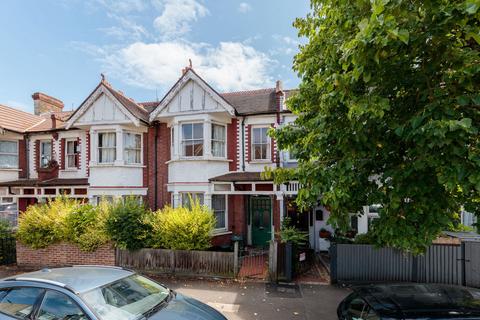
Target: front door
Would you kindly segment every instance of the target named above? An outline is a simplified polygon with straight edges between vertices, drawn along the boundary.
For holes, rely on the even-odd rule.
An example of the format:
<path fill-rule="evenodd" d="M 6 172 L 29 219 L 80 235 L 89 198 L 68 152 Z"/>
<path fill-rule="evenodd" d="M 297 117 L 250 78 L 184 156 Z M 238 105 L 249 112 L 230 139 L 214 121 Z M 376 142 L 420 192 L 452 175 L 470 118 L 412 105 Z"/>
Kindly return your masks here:
<path fill-rule="evenodd" d="M 272 238 L 271 207 L 271 197 L 251 197 L 250 206 L 250 210 L 252 225 L 252 245 L 257 246 L 265 247 Z"/>

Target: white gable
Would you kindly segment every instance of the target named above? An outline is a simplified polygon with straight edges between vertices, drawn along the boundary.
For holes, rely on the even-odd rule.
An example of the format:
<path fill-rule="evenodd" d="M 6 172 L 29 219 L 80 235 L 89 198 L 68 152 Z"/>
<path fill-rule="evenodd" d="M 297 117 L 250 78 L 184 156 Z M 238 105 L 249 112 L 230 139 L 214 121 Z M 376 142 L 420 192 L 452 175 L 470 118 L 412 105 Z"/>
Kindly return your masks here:
<path fill-rule="evenodd" d="M 130 121 L 128 117 L 117 105 L 117 104 L 104 94 L 101 94 L 87 110 L 80 116 L 76 122 L 78 124 L 86 123 L 109 122 L 117 122 Z"/>
<path fill-rule="evenodd" d="M 220 96 L 200 78 L 193 71 L 189 70 L 177 83 L 165 97 L 157 108 L 152 113 L 150 117 L 150 121 L 154 121 L 156 117 L 179 115 L 191 113 L 212 112 L 226 112 L 232 115 L 236 114 L 233 107 Z"/>
<path fill-rule="evenodd" d="M 124 123 L 133 123 L 138 126 L 139 122 L 124 106 L 120 104 L 116 98 L 104 87 L 100 86 L 82 105 L 67 123 L 67 129 L 75 125 L 92 125 L 101 124 Z"/>

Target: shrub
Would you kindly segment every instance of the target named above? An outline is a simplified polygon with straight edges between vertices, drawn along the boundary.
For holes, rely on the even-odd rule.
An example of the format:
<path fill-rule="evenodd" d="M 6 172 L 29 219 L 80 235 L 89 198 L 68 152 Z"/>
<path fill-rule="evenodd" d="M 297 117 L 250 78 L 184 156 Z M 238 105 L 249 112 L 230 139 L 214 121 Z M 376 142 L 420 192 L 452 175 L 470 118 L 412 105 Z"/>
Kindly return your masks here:
<path fill-rule="evenodd" d="M 281 228 L 279 233 L 277 234 L 280 236 L 281 242 L 285 243 L 290 242 L 294 244 L 294 245 L 301 246 L 306 245 L 306 244 L 308 240 L 308 234 L 305 232 L 299 231 L 296 227 L 291 225 L 291 218 L 289 217 L 285 217 L 282 222 Z"/>
<path fill-rule="evenodd" d="M 138 199 L 132 196 L 122 200 L 117 201 L 110 206 L 110 213 L 106 219 L 105 225 L 108 237 L 114 241 L 119 248 L 134 250 L 148 246 L 152 229 L 147 218 L 151 212 L 146 209 L 144 205 L 139 202 Z"/>
<path fill-rule="evenodd" d="M 66 216 L 66 232 L 69 241 L 79 246 L 79 248 L 83 251 L 91 252 L 96 250 L 100 246 L 109 240 L 105 230 L 105 223 L 106 217 L 104 216 L 108 213 L 105 209 L 105 203 L 102 202 L 99 206 L 94 206 L 90 204 L 84 204 L 78 207 Z"/>
<path fill-rule="evenodd" d="M 46 203 L 29 206 L 27 210 L 20 216 L 17 234 L 17 239 L 22 243 L 35 249 L 44 248 L 52 244 L 67 240 L 66 225 L 66 216 L 78 207 L 78 202 L 72 199 L 65 197 L 59 197 Z"/>
<path fill-rule="evenodd" d="M 150 220 L 153 230 L 152 246 L 156 248 L 161 248 L 179 250 L 205 250 L 211 247 L 211 238 L 216 222 L 212 212 L 205 206 L 200 205 L 197 200 L 190 208 L 185 207 L 173 208 L 167 206 L 161 210 L 153 213 Z"/>
<path fill-rule="evenodd" d="M 4 219 L 0 219 L 0 238 L 8 237 L 12 235 L 12 228 L 8 220 Z"/>

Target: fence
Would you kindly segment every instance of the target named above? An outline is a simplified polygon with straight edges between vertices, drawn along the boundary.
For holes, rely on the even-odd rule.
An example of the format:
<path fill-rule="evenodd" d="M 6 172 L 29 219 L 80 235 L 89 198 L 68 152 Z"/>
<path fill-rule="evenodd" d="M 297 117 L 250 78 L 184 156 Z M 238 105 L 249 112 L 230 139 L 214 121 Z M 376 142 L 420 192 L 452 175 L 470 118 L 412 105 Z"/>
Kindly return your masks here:
<path fill-rule="evenodd" d="M 238 267 L 235 264 L 237 260 L 234 252 L 196 251 L 177 250 L 155 249 L 142 249 L 135 251 L 116 249 L 116 262 L 118 266 L 130 268 L 137 270 L 175 274 L 231 277 L 235 276 Z"/>
<path fill-rule="evenodd" d="M 0 239 L 0 265 L 6 265 L 16 263 L 16 241 L 14 237 L 3 237 L 1 238 Z"/>
<path fill-rule="evenodd" d="M 431 245 L 423 256 L 416 256 L 407 254 L 391 248 L 382 248 L 378 249 L 370 245 L 342 244 L 333 244 L 331 248 L 331 274 L 332 282 L 368 282 L 383 281 L 440 283 L 480 287 L 480 242 L 465 242 L 460 245 Z"/>

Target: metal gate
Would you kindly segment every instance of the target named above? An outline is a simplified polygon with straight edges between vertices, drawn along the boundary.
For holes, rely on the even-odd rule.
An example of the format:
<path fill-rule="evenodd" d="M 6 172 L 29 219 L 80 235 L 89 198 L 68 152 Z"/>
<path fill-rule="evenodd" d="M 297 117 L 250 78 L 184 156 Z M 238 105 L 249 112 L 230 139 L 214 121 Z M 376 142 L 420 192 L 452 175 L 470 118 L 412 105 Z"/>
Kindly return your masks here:
<path fill-rule="evenodd" d="M 480 242 L 463 242 L 464 258 L 464 267 L 465 281 L 465 285 L 472 287 L 480 287 Z"/>
<path fill-rule="evenodd" d="M 5 265 L 12 264 L 16 263 L 16 241 L 14 237 L 4 237 L 0 238 L 0 265 Z"/>
<path fill-rule="evenodd" d="M 239 263 L 240 269 L 238 275 L 239 278 L 246 278 L 265 279 L 268 273 L 268 269 L 269 251 L 262 249 L 250 249 L 241 252 L 239 259 Z"/>

